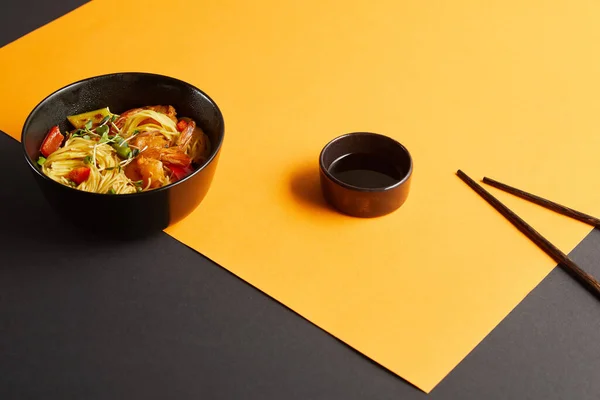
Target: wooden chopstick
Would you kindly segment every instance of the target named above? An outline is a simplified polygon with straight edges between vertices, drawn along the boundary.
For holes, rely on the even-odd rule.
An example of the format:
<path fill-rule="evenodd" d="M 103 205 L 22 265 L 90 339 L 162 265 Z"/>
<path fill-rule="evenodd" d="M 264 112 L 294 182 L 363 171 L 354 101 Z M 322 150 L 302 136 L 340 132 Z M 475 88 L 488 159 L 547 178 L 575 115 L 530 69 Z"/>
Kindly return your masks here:
<path fill-rule="evenodd" d="M 557 262 L 560 267 L 589 290 L 594 295 L 600 299 L 600 283 L 594 278 L 583 270 L 565 254 L 526 222 L 478 184 L 469 177 L 463 171 L 458 170 L 457 175 L 462 180 L 491 205 L 519 230 Z"/>
<path fill-rule="evenodd" d="M 556 212 L 596 227 L 600 227 L 600 219 L 554 202 L 533 194 L 521 190 L 502 183 L 488 177 L 484 177 L 483 182 L 506 192 L 529 201 Z"/>

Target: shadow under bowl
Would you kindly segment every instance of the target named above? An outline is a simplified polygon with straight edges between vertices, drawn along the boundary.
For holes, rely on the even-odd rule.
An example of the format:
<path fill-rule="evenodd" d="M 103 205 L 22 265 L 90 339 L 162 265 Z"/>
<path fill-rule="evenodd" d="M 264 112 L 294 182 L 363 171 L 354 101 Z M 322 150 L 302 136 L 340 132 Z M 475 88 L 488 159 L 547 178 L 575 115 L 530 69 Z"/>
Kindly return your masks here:
<path fill-rule="evenodd" d="M 133 237 L 153 234 L 181 220 L 194 210 L 202 201 L 210 188 L 217 165 L 224 137 L 224 122 L 222 114 L 215 102 L 201 90 L 181 80 L 157 74 L 131 72 L 102 75 L 78 81 L 60 89 L 45 98 L 32 111 L 23 126 L 21 140 L 25 158 L 37 183 L 46 199 L 63 219 L 91 234 Z M 57 183 L 42 173 L 36 162 L 40 154 L 40 146 L 50 128 L 58 124 L 62 132 L 72 129 L 67 120 L 67 116 L 107 107 L 113 112 L 118 114 L 133 108 L 159 104 L 172 106 L 176 109 L 178 117 L 188 117 L 194 119 L 210 140 L 211 152 L 207 160 L 191 174 L 179 181 L 154 190 L 132 194 L 113 195 L 86 192 Z"/>
<path fill-rule="evenodd" d="M 413 165 L 411 156 L 407 149 L 400 143 L 384 135 L 367 132 L 356 132 L 343 135 L 334 139 L 325 146 L 321 152 L 319 162 L 321 190 L 326 201 L 339 211 L 350 216 L 366 218 L 383 216 L 392 212 L 402 206 L 408 197 L 412 175 Z"/>

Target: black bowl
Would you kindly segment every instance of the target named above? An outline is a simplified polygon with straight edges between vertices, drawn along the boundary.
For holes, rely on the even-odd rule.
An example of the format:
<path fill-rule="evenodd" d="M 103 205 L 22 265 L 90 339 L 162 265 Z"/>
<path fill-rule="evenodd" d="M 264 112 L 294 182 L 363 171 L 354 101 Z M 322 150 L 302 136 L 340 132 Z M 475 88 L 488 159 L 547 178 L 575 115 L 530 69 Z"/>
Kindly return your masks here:
<path fill-rule="evenodd" d="M 379 134 L 367 132 L 358 132 L 342 135 L 332 140 L 322 150 L 319 158 L 320 180 L 323 195 L 327 202 L 335 208 L 345 214 L 356 217 L 368 218 L 384 216 L 400 208 L 405 202 L 408 196 L 412 177 L 413 163 L 410 153 L 404 146 L 392 138 Z"/>
<path fill-rule="evenodd" d="M 224 122 L 222 114 L 215 102 L 201 90 L 183 81 L 165 76 L 146 73 L 115 73 L 81 80 L 58 90 L 50 95 L 34 108 L 24 124 L 21 140 L 26 160 L 42 192 L 49 203 L 65 220 L 91 234 L 134 236 L 149 234 L 164 229 L 182 219 L 194 210 L 201 202 L 209 190 L 217 165 L 224 137 Z M 59 125 L 62 132 L 70 128 L 67 116 L 108 106 L 112 112 L 121 113 L 128 109 L 157 104 L 173 105 L 179 116 L 193 118 L 210 139 L 211 153 L 207 161 L 191 174 L 180 181 L 157 189 L 141 193 L 116 195 L 85 192 L 57 183 L 42 173 L 36 162 L 40 154 L 40 146 L 48 131 L 53 125 Z"/>

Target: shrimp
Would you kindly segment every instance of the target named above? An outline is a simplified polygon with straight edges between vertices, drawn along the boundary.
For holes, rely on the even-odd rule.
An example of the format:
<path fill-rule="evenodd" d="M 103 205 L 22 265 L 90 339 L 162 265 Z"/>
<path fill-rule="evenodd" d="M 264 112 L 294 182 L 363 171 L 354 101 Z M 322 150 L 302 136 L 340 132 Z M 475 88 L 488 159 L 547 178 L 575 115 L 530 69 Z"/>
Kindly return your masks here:
<path fill-rule="evenodd" d="M 195 145 L 198 140 L 198 130 L 202 136 L 203 132 L 197 129 L 194 121 L 186 119 L 184 128 L 173 144 L 168 139 L 158 131 L 149 130 L 138 134 L 130 140 L 129 145 L 140 150 L 140 155 L 125 167 L 125 173 L 128 178 L 135 181 L 142 180 L 144 187 L 154 188 L 162 186 L 167 180 L 165 168 L 172 169 L 176 167 L 187 169 L 192 163 L 192 159 L 186 152 L 187 147 L 191 144 Z M 154 106 L 145 108 L 164 113 L 174 120 L 176 111 L 170 106 Z M 144 109 L 139 108 L 125 112 L 114 124 L 121 128 L 127 118 Z"/>
<path fill-rule="evenodd" d="M 191 163 L 191 159 L 177 147 L 163 149 L 155 154 L 150 153 L 146 154 L 146 151 L 126 166 L 124 171 L 126 176 L 130 179 L 134 181 L 142 180 L 144 187 L 156 188 L 164 185 L 167 179 L 164 166 L 169 167 L 174 166 L 182 168 L 187 168 Z"/>
<path fill-rule="evenodd" d="M 169 147 L 169 144 L 166 138 L 161 134 L 154 132 L 146 132 L 138 135 L 131 140 L 131 145 L 140 149 L 144 149 L 143 154 L 145 157 L 159 160 L 165 163 L 183 167 L 188 167 L 191 163 L 191 158 L 187 155 L 183 149 L 177 146 Z"/>
<path fill-rule="evenodd" d="M 186 149 L 186 153 L 190 155 L 195 163 L 200 164 L 205 161 L 209 151 L 209 145 L 207 136 L 204 133 L 199 127 L 196 127 L 189 145 L 188 149 Z"/>
<path fill-rule="evenodd" d="M 193 136 L 194 131 L 196 127 L 195 121 L 187 119 L 181 119 L 186 123 L 178 138 L 176 144 L 183 150 L 185 150 L 190 142 Z"/>
<path fill-rule="evenodd" d="M 131 145 L 140 149 L 148 148 L 148 150 L 158 150 L 169 147 L 169 141 L 161 134 L 155 131 L 150 131 L 148 132 L 144 132 L 137 135 L 130 141 L 130 145 Z"/>
<path fill-rule="evenodd" d="M 177 146 L 187 154 L 191 154 L 195 162 L 199 163 L 204 159 L 208 144 L 206 136 L 200 128 L 196 124 L 194 121 L 187 118 L 182 118 L 179 123 L 184 122 L 184 126 L 176 143 Z"/>
<path fill-rule="evenodd" d="M 177 147 L 169 147 L 161 150 L 159 159 L 165 163 L 168 164 L 181 167 L 187 167 L 191 164 L 192 160 L 183 150 Z"/>
<path fill-rule="evenodd" d="M 139 156 L 133 161 L 125 167 L 125 173 L 128 178 L 135 181 L 142 180 L 144 187 L 155 188 L 163 186 L 166 183 L 167 179 L 163 165 L 163 163 L 159 160 L 143 156 Z"/>

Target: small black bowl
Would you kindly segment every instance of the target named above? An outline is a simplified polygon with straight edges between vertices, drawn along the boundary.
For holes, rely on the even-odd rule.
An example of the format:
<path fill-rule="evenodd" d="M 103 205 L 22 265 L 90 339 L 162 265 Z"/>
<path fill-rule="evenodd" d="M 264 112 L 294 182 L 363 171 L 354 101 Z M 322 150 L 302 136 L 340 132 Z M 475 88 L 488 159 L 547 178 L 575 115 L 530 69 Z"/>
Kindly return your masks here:
<path fill-rule="evenodd" d="M 321 152 L 319 161 L 321 189 L 326 200 L 339 211 L 352 216 L 365 218 L 382 216 L 390 213 L 399 208 L 406 200 L 409 192 L 413 166 L 411 155 L 403 145 L 393 139 L 383 135 L 369 132 L 357 132 L 343 135 L 334 139 L 325 146 Z"/>
<path fill-rule="evenodd" d="M 67 221 L 89 233 L 116 236 L 141 236 L 162 230 L 187 216 L 199 205 L 209 190 L 217 165 L 224 137 L 224 122 L 222 114 L 215 102 L 207 95 L 196 87 L 175 78 L 150 73 L 115 73 L 89 78 L 73 83 L 54 92 L 38 104 L 29 115 L 23 127 L 21 140 L 26 160 L 43 194 L 52 207 Z M 57 183 L 42 173 L 36 162 L 40 154 L 40 146 L 48 131 L 53 125 L 59 125 L 62 132 L 70 128 L 67 116 L 105 107 L 109 107 L 112 112 L 120 113 L 133 108 L 157 104 L 172 105 L 176 110 L 178 116 L 193 118 L 210 139 L 211 153 L 206 162 L 191 174 L 178 182 L 143 193 L 114 195 L 85 192 Z"/>

